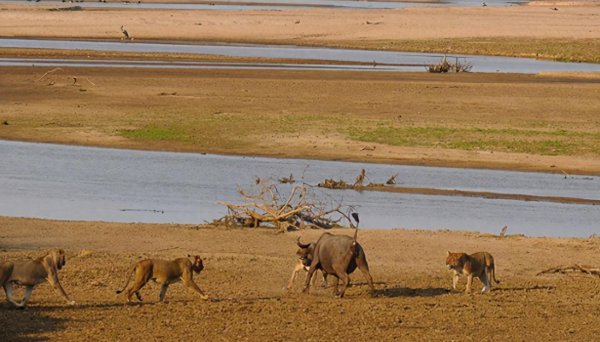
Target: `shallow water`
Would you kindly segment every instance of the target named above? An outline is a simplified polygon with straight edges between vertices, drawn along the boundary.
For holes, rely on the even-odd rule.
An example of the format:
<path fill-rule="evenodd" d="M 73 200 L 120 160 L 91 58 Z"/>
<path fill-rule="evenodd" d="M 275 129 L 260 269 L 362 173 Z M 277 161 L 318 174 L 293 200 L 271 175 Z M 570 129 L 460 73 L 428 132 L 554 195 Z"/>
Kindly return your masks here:
<path fill-rule="evenodd" d="M 242 57 L 301 59 L 371 63 L 377 71 L 377 64 L 390 64 L 381 66 L 379 70 L 412 71 L 425 71 L 424 65 L 438 63 L 444 55 L 436 54 L 346 49 L 301 47 L 297 46 L 267 45 L 237 44 L 183 44 L 95 41 L 55 40 L 33 39 L 14 39 L 0 38 L 0 48 L 34 48 L 79 50 L 134 52 L 181 53 L 215 55 Z M 473 72 L 533 73 L 548 72 L 600 72 L 600 64 L 584 63 L 570 63 L 536 60 L 535 59 L 468 55 L 447 55 L 450 61 L 457 61 L 470 64 Z M 24 58 L 22 62 L 29 63 Z"/>
<path fill-rule="evenodd" d="M 382 182 L 397 172 L 398 184 L 402 186 L 593 198 L 600 199 L 600 177 L 575 176 L 567 178 L 556 174 L 374 164 L 305 160 L 139 151 L 0 141 L 0 215 L 58 219 L 164 223 L 202 223 L 222 216 L 227 212 L 217 201 L 240 202 L 238 187 L 251 190 L 256 176 L 273 180 L 293 174 L 295 179 L 314 185 L 326 178 L 352 180 L 365 167 L 369 182 Z M 445 196 L 432 196 L 376 192 L 336 191 L 314 188 L 320 199 L 355 206 L 361 215 L 361 225 L 365 227 L 390 228 L 458 229 L 498 233 L 502 226 L 509 225 L 509 234 L 521 233 L 534 236 L 586 236 L 600 232 L 600 206 Z"/>
<path fill-rule="evenodd" d="M 58 59 L 50 58 L 46 59 L 34 58 L 0 58 L 0 66 L 24 66 L 47 67 L 88 67 L 133 68 L 168 69 L 233 69 L 237 70 L 244 69 L 269 69 L 298 70 L 327 70 L 332 71 L 336 70 L 355 71 L 422 71 L 424 66 L 390 66 L 380 65 L 376 66 L 364 65 L 320 64 L 261 63 L 252 63 L 204 62 L 170 62 L 141 60 L 137 61 L 133 60 L 122 60 Z"/>

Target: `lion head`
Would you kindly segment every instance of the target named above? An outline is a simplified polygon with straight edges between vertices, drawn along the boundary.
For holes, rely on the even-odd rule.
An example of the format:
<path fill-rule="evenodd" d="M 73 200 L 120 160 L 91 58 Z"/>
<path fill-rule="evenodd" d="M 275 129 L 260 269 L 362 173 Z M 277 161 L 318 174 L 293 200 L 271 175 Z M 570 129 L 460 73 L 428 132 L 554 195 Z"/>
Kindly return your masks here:
<path fill-rule="evenodd" d="M 47 254 L 49 254 L 57 269 L 60 270 L 63 268 L 66 262 L 65 253 L 66 252 L 62 249 L 53 249 Z"/>
<path fill-rule="evenodd" d="M 200 256 L 196 255 L 195 257 L 194 255 L 194 261 L 192 265 L 192 270 L 196 273 L 200 273 L 204 268 L 203 261 Z"/>
<path fill-rule="evenodd" d="M 458 271 L 462 271 L 462 270 L 467 259 L 467 254 L 463 253 L 453 253 L 449 251 L 447 251 L 446 265 L 447 265 L 449 269 Z"/>

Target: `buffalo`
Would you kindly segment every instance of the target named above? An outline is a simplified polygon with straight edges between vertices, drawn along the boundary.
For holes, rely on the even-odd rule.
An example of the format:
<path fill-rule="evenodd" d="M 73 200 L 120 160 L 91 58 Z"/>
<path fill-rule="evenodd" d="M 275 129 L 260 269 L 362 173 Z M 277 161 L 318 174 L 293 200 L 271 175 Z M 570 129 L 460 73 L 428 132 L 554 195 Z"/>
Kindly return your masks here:
<path fill-rule="evenodd" d="M 365 277 L 373 293 L 375 291 L 367 262 L 365 253 L 361 245 L 356 241 L 358 228 L 355 229 L 354 238 L 346 235 L 336 235 L 329 233 L 322 234 L 312 249 L 312 253 L 310 265 L 303 292 L 308 293 L 312 276 L 316 270 L 321 270 L 324 276 L 332 275 L 337 278 L 335 283 L 334 294 L 340 298 L 342 298 L 349 283 L 349 275 L 358 267 Z M 342 289 L 338 293 L 338 287 L 340 279 L 342 282 Z M 353 215 L 357 222 L 358 224 L 358 215 Z M 299 247 L 302 246 L 298 240 Z M 303 261 L 307 260 L 306 257 Z"/>

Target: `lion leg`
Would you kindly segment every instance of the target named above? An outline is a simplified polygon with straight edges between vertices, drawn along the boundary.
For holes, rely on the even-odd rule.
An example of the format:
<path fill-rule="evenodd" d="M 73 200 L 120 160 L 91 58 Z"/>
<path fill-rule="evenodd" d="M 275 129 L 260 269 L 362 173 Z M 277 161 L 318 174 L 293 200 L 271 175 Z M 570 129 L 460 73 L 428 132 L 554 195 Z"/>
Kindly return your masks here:
<path fill-rule="evenodd" d="M 161 288 L 159 297 L 159 301 L 162 302 L 164 301 L 164 298 L 168 289 L 169 284 L 165 283 L 161 285 Z"/>
<path fill-rule="evenodd" d="M 491 287 L 490 280 L 487 274 L 487 270 L 483 270 L 485 271 L 478 277 L 480 280 L 484 285 L 482 292 L 483 293 L 491 291 Z"/>
<path fill-rule="evenodd" d="M 314 287 L 315 287 L 316 283 L 316 282 L 318 278 L 317 276 L 314 276 L 311 281 L 311 286 Z"/>
<path fill-rule="evenodd" d="M 27 286 L 25 289 L 23 301 L 22 300 L 21 306 L 24 307 L 28 304 L 29 300 L 33 290 L 33 286 Z"/>
<path fill-rule="evenodd" d="M 459 273 L 457 271 L 453 271 L 453 288 L 455 291 L 458 283 L 459 277 Z"/>
<path fill-rule="evenodd" d="M 56 274 L 52 274 L 54 275 L 48 277 L 48 281 L 54 288 L 56 290 L 63 296 L 69 305 L 74 305 L 76 301 L 71 300 L 61 285 L 58 279 Z"/>
<path fill-rule="evenodd" d="M 139 291 L 147 282 L 145 279 L 139 279 L 141 280 L 136 279 L 136 280 L 132 286 L 132 287 L 126 290 L 127 300 L 129 302 L 131 302 L 131 297 L 135 294 L 138 300 L 141 301 L 143 300 Z"/>
<path fill-rule="evenodd" d="M 200 294 L 202 299 L 204 300 L 208 300 L 209 296 L 204 293 L 194 281 L 191 278 L 187 280 L 184 280 L 184 285 L 189 288 Z"/>
<path fill-rule="evenodd" d="M 4 288 L 6 295 L 6 300 L 10 303 L 16 307 L 21 308 L 25 307 L 24 306 L 22 302 L 20 303 L 15 302 L 13 298 L 13 292 L 12 284 L 8 282 L 6 284 L 5 282 Z"/>
<path fill-rule="evenodd" d="M 467 293 L 471 293 L 471 289 L 473 278 L 473 274 L 468 274 L 467 277 L 467 284 L 465 292 Z"/>
<path fill-rule="evenodd" d="M 323 288 L 327 288 L 329 286 L 328 283 L 327 278 L 328 276 L 329 275 L 322 270 L 321 271 L 322 277 L 322 286 Z"/>
<path fill-rule="evenodd" d="M 289 290 L 293 287 L 293 283 L 297 276 L 297 275 L 304 267 L 301 260 L 298 259 L 293 271 L 290 279 L 288 283 L 287 289 Z"/>

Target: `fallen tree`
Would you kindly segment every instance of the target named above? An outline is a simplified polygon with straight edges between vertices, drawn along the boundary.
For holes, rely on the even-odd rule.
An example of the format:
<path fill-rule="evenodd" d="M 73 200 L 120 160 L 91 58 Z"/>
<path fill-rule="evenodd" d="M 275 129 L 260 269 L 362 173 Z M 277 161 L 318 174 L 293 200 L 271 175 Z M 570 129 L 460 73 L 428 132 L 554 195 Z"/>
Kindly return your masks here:
<path fill-rule="evenodd" d="M 242 203 L 233 203 L 221 201 L 217 203 L 227 207 L 227 214 L 213 223 L 223 223 L 228 226 L 249 227 L 275 227 L 281 232 L 293 229 L 301 229 L 306 227 L 323 228 L 327 229 L 335 227 L 342 227 L 344 222 L 351 227 L 355 227 L 350 217 L 354 209 L 339 202 L 331 201 L 327 203 L 319 200 L 311 191 L 311 187 L 305 184 L 292 186 L 287 196 L 282 196 L 279 185 L 267 183 L 257 178 L 256 185 L 259 190 L 255 193 L 249 193 L 244 190 L 238 190 L 243 199 Z"/>
<path fill-rule="evenodd" d="M 600 277 L 600 268 L 590 266 L 588 265 L 574 264 L 570 266 L 563 266 L 553 267 L 542 271 L 537 274 L 538 276 L 544 274 L 553 274 L 557 273 L 566 274 L 576 272 L 587 274 L 593 276 Z"/>

